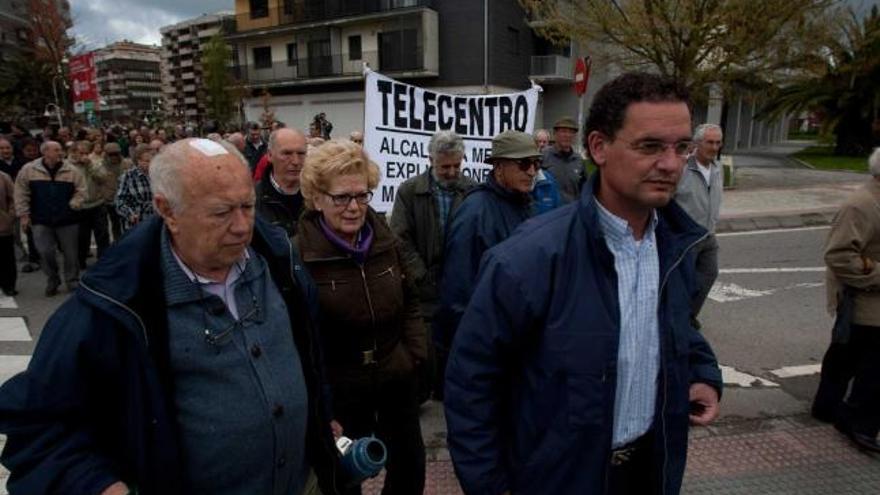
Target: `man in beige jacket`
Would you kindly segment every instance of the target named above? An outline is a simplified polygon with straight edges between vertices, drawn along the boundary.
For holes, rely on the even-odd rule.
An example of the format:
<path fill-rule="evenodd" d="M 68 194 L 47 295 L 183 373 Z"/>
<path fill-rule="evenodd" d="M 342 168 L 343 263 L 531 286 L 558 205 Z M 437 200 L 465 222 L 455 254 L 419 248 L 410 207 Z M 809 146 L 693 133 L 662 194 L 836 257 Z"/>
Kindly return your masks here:
<path fill-rule="evenodd" d="M 880 186 L 880 147 L 869 157 L 869 170 L 873 178 L 845 201 L 835 218 L 828 238 L 825 253 L 831 302 L 841 313 L 847 305 L 839 303 L 844 295 L 851 298 L 851 313 L 849 332 L 837 331 L 823 361 L 822 377 L 813 406 L 813 415 L 819 419 L 834 422 L 836 427 L 860 447 L 875 452 L 880 452 L 877 436 L 880 425 L 880 263 Z M 843 400 L 851 378 L 852 386 L 849 396 Z"/>

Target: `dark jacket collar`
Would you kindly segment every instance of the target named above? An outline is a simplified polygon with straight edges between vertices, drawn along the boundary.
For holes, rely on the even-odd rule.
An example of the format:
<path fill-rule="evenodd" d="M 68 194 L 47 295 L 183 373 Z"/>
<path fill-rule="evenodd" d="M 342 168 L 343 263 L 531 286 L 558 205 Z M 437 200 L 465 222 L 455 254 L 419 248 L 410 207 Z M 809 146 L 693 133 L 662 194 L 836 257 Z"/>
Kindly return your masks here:
<path fill-rule="evenodd" d="M 161 258 L 161 238 L 164 223 L 160 216 L 154 216 L 142 222 L 108 250 L 97 263 L 82 276 L 82 286 L 77 293 L 87 301 L 125 319 L 132 318 L 139 320 L 148 344 L 151 339 L 150 334 L 156 328 L 166 328 L 164 281 Z M 273 227 L 257 217 L 251 247 L 255 252 L 267 258 L 288 258 L 291 248 L 283 230 Z"/>
<path fill-rule="evenodd" d="M 429 167 L 428 170 L 413 179 L 413 190 L 416 195 L 428 195 L 433 194 L 433 187 L 435 180 L 432 175 L 432 167 Z M 446 188 L 456 193 L 463 193 L 469 189 L 469 185 L 464 176 L 460 175 L 458 180 L 457 180 Z"/>
<path fill-rule="evenodd" d="M 671 255 L 681 252 L 704 237 L 707 231 L 689 217 L 685 211 L 672 199 L 667 205 L 656 209 L 658 220 L 655 232 L 659 247 Z M 599 188 L 601 175 L 598 170 L 590 176 L 584 187 L 579 200 L 579 215 L 586 228 L 589 235 L 595 239 L 600 239 L 602 235 L 598 216 L 599 214 L 595 195 Z"/>
<path fill-rule="evenodd" d="M 496 180 L 493 173 L 488 176 L 487 181 L 479 184 L 468 192 L 469 195 L 478 191 L 487 191 L 499 197 L 504 201 L 520 207 L 531 205 L 533 199 L 530 194 L 524 194 L 516 191 L 512 191 L 501 186 Z"/>
<path fill-rule="evenodd" d="M 323 213 L 313 210 L 307 210 L 298 228 L 297 242 L 303 261 L 308 262 L 324 259 L 345 257 L 349 255 L 343 253 L 326 238 L 318 221 Z M 393 234 L 385 221 L 376 211 L 369 207 L 366 220 L 373 229 L 373 241 L 367 259 L 374 255 L 393 248 L 396 242 Z"/>

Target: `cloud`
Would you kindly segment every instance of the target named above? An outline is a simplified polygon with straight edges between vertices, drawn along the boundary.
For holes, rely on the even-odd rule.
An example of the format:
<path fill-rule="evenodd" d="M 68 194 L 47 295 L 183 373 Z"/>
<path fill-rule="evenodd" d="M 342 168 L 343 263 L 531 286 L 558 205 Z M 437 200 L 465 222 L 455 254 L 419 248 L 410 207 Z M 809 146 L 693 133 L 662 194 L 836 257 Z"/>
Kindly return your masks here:
<path fill-rule="evenodd" d="M 207 13 L 212 13 L 222 10 L 233 10 L 234 0 L 154 0 L 147 2 L 140 0 L 76 0 L 71 3 L 74 26 L 71 31 L 79 46 L 89 50 L 99 48 L 116 41 L 127 40 L 149 44 L 158 44 L 162 41 L 159 28 Z"/>

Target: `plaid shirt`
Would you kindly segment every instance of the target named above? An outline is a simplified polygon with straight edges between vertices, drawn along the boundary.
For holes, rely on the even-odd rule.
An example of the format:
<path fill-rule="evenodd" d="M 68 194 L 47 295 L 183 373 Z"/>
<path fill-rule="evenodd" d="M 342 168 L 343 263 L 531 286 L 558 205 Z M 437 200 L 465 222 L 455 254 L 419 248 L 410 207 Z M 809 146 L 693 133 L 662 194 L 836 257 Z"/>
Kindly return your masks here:
<path fill-rule="evenodd" d="M 154 214 L 152 201 L 153 197 L 148 175 L 143 172 L 139 167 L 134 166 L 124 172 L 120 179 L 115 202 L 116 210 L 122 220 L 124 230 L 128 230 L 137 225 L 129 220 L 134 216 L 138 216 L 138 221 L 142 221 Z"/>
<path fill-rule="evenodd" d="M 445 236 L 447 222 L 455 195 L 454 191 L 449 190 L 442 188 L 434 177 L 432 172 L 430 176 L 432 187 L 437 204 L 440 230 Z"/>
<path fill-rule="evenodd" d="M 626 221 L 616 216 L 597 202 L 600 226 L 603 232 L 606 244 L 614 257 L 614 267 L 617 275 L 620 321 L 620 330 L 617 369 L 617 385 L 614 406 L 613 435 L 612 446 L 616 448 L 635 440 L 650 429 L 654 418 L 660 359 L 658 310 L 659 260 L 655 235 L 657 216 L 653 211 L 648 227 L 640 241 L 634 239 L 632 230 Z"/>

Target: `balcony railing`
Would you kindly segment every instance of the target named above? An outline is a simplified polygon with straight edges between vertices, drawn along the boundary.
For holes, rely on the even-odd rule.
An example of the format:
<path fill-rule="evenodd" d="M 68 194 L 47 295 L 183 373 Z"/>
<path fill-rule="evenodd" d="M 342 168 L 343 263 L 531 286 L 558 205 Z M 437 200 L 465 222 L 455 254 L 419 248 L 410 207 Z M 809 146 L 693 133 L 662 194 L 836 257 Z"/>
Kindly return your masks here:
<path fill-rule="evenodd" d="M 573 61 L 568 57 L 557 55 L 547 55 L 543 56 L 531 56 L 530 77 L 538 81 L 552 81 L 569 82 L 573 80 Z"/>
<path fill-rule="evenodd" d="M 330 20 L 347 17 L 388 12 L 401 9 L 420 7 L 432 8 L 435 0 L 281 0 L 282 7 L 264 9 L 258 12 L 245 12 L 236 14 L 236 22 L 238 29 L 244 31 L 255 28 L 264 28 L 268 25 L 302 23 Z"/>
<path fill-rule="evenodd" d="M 385 73 L 425 70 L 424 51 L 418 47 L 402 47 L 398 50 L 383 52 L 376 51 L 362 52 L 362 59 L 350 60 L 347 54 L 338 54 L 300 59 L 292 65 L 286 61 L 278 62 L 263 66 L 257 66 L 253 64 L 241 64 L 233 67 L 234 76 L 243 82 L 252 84 L 258 83 L 294 81 L 326 77 L 335 77 L 358 76 L 362 74 L 364 61 L 374 68 Z"/>

